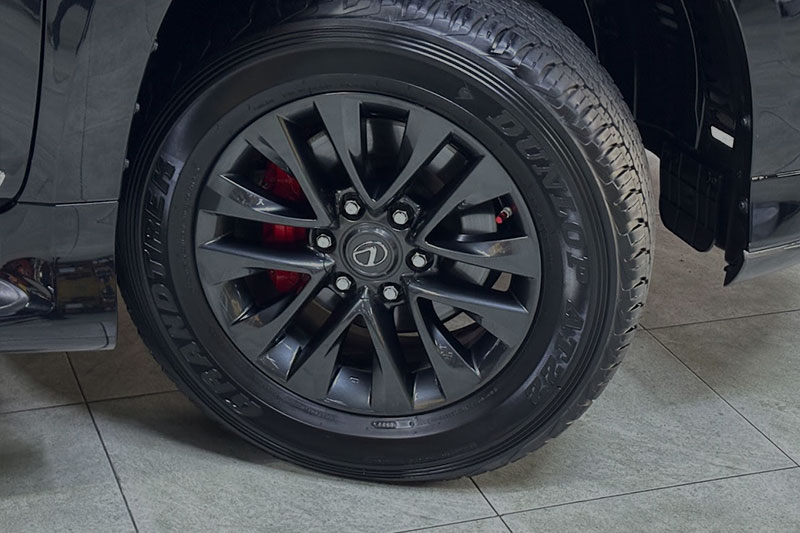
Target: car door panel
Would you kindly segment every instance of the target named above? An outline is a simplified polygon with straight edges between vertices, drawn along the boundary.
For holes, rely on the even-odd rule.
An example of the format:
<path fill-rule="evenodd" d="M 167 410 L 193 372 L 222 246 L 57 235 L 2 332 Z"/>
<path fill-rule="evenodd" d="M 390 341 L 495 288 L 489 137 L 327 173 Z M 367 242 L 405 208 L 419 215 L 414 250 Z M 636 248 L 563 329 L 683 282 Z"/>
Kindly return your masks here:
<path fill-rule="evenodd" d="M 39 0 L 4 0 L 0 5 L 0 71 L 2 78 L 0 85 L 0 173 L 0 207 L 18 194 L 25 180 L 35 123 L 39 76 L 39 68 L 42 34 L 41 30 L 42 10 Z"/>

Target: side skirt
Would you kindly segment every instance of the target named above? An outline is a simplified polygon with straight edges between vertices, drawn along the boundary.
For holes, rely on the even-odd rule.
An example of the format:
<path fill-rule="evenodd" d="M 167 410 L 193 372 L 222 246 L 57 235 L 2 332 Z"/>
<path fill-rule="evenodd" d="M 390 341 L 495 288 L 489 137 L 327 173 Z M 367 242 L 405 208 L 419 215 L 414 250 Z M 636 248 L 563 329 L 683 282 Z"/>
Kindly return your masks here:
<path fill-rule="evenodd" d="M 98 202 L 94 203 L 57 205 L 18 204 L 0 216 L 0 352 L 87 350 L 105 350 L 114 348 L 117 336 L 117 299 L 114 248 L 117 211 L 117 202 Z"/>

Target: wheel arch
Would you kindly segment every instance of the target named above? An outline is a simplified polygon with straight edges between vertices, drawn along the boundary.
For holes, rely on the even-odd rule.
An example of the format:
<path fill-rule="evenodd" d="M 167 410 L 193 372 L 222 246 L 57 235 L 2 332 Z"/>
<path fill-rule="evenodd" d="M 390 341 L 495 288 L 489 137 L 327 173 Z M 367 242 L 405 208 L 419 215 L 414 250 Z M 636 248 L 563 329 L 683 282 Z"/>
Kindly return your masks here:
<path fill-rule="evenodd" d="M 708 251 L 714 244 L 725 249 L 728 262 L 737 270 L 749 240 L 749 217 L 745 206 L 749 205 L 753 134 L 752 122 L 753 106 L 747 50 L 736 10 L 731 2 L 724 0 L 689 2 L 685 0 L 622 1 L 594 0 L 544 0 L 542 4 L 558 14 L 589 45 L 620 88 L 639 125 L 646 147 L 661 157 L 660 211 L 662 219 L 668 228 L 698 251 Z"/>
<path fill-rule="evenodd" d="M 616 82 L 635 117 L 647 148 L 661 157 L 661 217 L 668 228 L 698 251 L 708 251 L 714 244 L 726 250 L 728 262 L 737 265 L 749 241 L 749 216 L 740 206 L 749 204 L 749 185 L 753 143 L 751 90 L 747 53 L 736 10 L 729 0 L 709 0 L 698 4 L 684 0 L 620 1 L 598 0 L 540 0 L 540 4 L 554 13 L 588 45 Z M 214 49 L 252 29 L 288 16 L 306 3 L 290 1 L 232 3 L 221 0 L 171 0 L 157 34 L 158 51 L 149 57 L 138 95 L 143 111 L 132 124 L 128 150 L 131 158 L 142 140 L 143 124 L 161 109 L 171 86 Z"/>

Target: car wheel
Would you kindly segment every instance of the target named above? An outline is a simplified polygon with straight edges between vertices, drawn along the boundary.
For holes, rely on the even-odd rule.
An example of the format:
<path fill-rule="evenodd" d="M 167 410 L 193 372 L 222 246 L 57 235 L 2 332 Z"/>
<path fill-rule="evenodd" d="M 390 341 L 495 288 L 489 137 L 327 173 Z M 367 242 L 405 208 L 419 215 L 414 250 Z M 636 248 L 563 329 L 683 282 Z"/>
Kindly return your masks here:
<path fill-rule="evenodd" d="M 131 314 L 154 355 L 183 391 L 229 428 L 277 456 L 327 473 L 374 480 L 442 479 L 475 474 L 504 465 L 543 445 L 581 415 L 608 382 L 631 340 L 645 300 L 651 268 L 650 191 L 643 148 L 630 113 L 610 78 L 584 44 L 552 15 L 537 5 L 507 0 L 404 1 L 317 2 L 272 26 L 233 40 L 195 67 L 190 81 L 172 91 L 169 102 L 150 122 L 123 189 L 118 241 L 121 286 Z"/>

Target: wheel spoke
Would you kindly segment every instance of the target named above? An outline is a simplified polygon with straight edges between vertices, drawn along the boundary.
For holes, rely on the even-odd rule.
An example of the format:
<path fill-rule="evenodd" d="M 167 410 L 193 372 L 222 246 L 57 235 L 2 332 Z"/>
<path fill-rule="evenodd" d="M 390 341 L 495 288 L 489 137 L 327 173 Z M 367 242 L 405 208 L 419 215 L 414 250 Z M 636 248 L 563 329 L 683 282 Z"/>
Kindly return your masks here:
<path fill-rule="evenodd" d="M 365 139 L 362 122 L 361 101 L 352 95 L 323 95 L 315 99 L 314 103 L 332 143 L 341 162 L 345 169 L 352 184 L 362 198 L 370 207 L 374 207 L 374 202 L 364 183 L 364 156 L 366 152 Z"/>
<path fill-rule="evenodd" d="M 307 160 L 309 150 L 293 131 L 293 124 L 286 118 L 275 113 L 271 113 L 257 121 L 246 129 L 243 135 L 247 143 L 268 158 L 278 157 L 284 162 L 290 172 L 299 184 L 316 217 L 316 226 L 327 226 L 331 224 L 330 211 L 330 199 L 321 184 L 314 178 L 313 171 Z"/>
<path fill-rule="evenodd" d="M 215 214 L 263 223 L 286 225 L 301 227 L 315 227 L 319 225 L 319 220 L 306 218 L 300 213 L 268 198 L 236 177 L 228 175 L 211 176 L 200 198 L 199 208 L 204 211 Z"/>
<path fill-rule="evenodd" d="M 323 286 L 326 276 L 324 271 L 315 273 L 297 295 L 289 295 L 278 302 L 252 315 L 241 318 L 230 326 L 230 333 L 235 343 L 246 356 L 253 359 L 265 354 L 269 360 L 269 354 L 265 352 L 270 346 L 284 331 L 302 308 L 319 293 Z M 275 372 L 285 376 L 288 372 L 288 368 L 282 368 L 272 365 Z"/>
<path fill-rule="evenodd" d="M 483 157 L 467 172 L 465 176 L 439 193 L 439 199 L 432 208 L 428 209 L 416 232 L 417 243 L 421 245 L 440 222 L 446 218 L 456 207 L 466 207 L 475 206 L 512 192 L 512 187 L 511 179 L 501 165 L 493 157 Z"/>
<path fill-rule="evenodd" d="M 402 348 L 391 311 L 387 309 L 379 302 L 367 299 L 362 299 L 362 314 L 376 351 L 376 359 L 373 366 L 373 375 L 371 397 L 371 406 L 374 410 L 382 412 L 406 412 L 413 409 L 409 386 L 407 381 L 409 374 L 405 364 Z"/>
<path fill-rule="evenodd" d="M 313 277 L 332 267 L 331 260 L 325 256 L 309 250 L 289 250 L 267 249 L 259 245 L 237 242 L 228 237 L 224 237 L 204 244 L 197 248 L 197 260 L 200 276 L 203 281 L 210 284 L 217 284 L 245 277 L 259 271 L 269 269 L 289 271 L 308 274 Z"/>
<path fill-rule="evenodd" d="M 361 313 L 361 302 L 359 298 L 354 297 L 340 303 L 323 325 L 314 335 L 307 345 L 302 349 L 290 375 L 287 384 L 299 393 L 318 400 L 323 400 L 327 397 L 329 388 L 335 372 L 339 349 L 343 336 L 353 321 Z"/>
<path fill-rule="evenodd" d="M 481 381 L 480 375 L 467 360 L 466 354 L 462 353 L 463 348 L 443 326 L 433 310 L 429 302 L 418 299 L 410 305 L 419 335 L 445 398 L 452 398 L 459 397 L 473 390 Z"/>
<path fill-rule="evenodd" d="M 469 241 L 437 241 L 433 243 L 426 243 L 421 247 L 441 257 L 499 271 L 537 279 L 541 277 L 541 266 L 539 245 L 536 239 L 526 236 L 516 237 Z"/>
<path fill-rule="evenodd" d="M 451 306 L 466 312 L 488 331 L 508 346 L 516 346 L 526 334 L 530 320 L 530 311 L 511 294 L 470 284 L 451 281 L 445 282 L 423 277 L 408 284 L 408 292 L 414 300 L 420 298 Z"/>
<path fill-rule="evenodd" d="M 419 170 L 440 152 L 452 132 L 450 127 L 446 122 L 439 120 L 429 112 L 415 109 L 409 112 L 403 141 L 411 151 L 410 157 L 397 177 L 374 203 L 374 207 L 379 209 L 384 208 L 389 204 L 394 201 L 396 196 L 404 190 Z"/>

